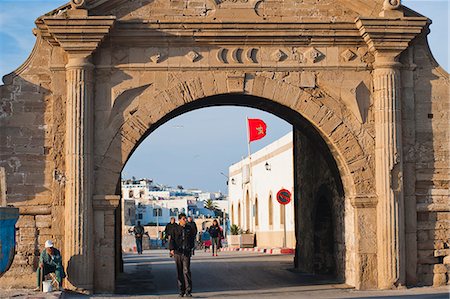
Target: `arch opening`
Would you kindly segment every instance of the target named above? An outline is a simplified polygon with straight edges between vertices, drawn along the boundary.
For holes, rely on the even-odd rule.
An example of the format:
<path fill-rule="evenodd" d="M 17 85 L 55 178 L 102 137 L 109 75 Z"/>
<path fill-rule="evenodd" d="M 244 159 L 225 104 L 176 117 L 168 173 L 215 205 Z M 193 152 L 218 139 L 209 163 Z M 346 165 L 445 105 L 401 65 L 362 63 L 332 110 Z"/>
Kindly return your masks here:
<path fill-rule="evenodd" d="M 319 131 L 307 120 L 297 112 L 287 107 L 266 99 L 236 94 L 209 97 L 186 104 L 170 112 L 148 129 L 136 143 L 125 161 L 127 161 L 144 139 L 164 123 L 184 113 L 206 107 L 231 105 L 256 108 L 273 114 L 282 118 L 293 125 L 293 176 L 294 183 L 293 193 L 294 197 L 293 208 L 295 229 L 294 242 L 296 251 L 294 262 L 296 267 L 309 273 L 329 274 L 344 282 L 346 278 L 344 259 L 347 254 L 344 236 L 344 186 L 334 153 L 329 147 Z M 274 213 L 274 205 L 278 204 L 271 194 L 267 199 L 267 204 L 259 203 L 256 198 L 252 198 L 247 190 L 246 195 L 231 205 L 231 217 L 239 227 L 252 230 L 266 222 L 273 228 L 280 230 L 284 222 L 284 215 L 288 212 L 277 208 L 278 213 Z M 321 186 L 317 186 L 319 182 L 333 190 L 329 195 L 329 199 L 341 204 L 329 207 L 323 204 L 325 196 L 318 196 Z M 324 237 L 328 237 L 330 227 L 335 227 L 333 238 L 338 239 L 341 243 L 332 250 L 327 246 L 322 246 L 320 242 Z M 318 266 L 316 250 L 329 261 L 331 256 L 337 261 L 335 266 L 323 262 Z M 268 210 L 268 216 L 265 220 L 259 213 L 266 206 Z M 330 209 L 338 209 L 336 217 L 329 217 Z M 320 223 L 327 226 L 326 233 L 322 232 Z M 320 161 L 314 165 L 310 160 Z M 309 205 L 309 201 L 314 203 Z"/>

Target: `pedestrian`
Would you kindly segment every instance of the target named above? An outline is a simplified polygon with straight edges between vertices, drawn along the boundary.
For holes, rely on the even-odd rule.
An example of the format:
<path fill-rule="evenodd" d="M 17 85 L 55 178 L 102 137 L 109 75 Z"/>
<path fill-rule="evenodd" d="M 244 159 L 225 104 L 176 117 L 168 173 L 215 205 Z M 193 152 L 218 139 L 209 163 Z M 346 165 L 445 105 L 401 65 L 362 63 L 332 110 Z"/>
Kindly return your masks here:
<path fill-rule="evenodd" d="M 140 221 L 138 221 L 136 226 L 133 227 L 132 232 L 134 233 L 135 237 L 137 252 L 138 254 L 142 254 L 142 244 L 143 236 L 145 233 L 144 227 L 142 226 Z"/>
<path fill-rule="evenodd" d="M 196 223 L 193 221 L 193 217 L 192 216 L 188 216 L 187 221 L 187 225 L 190 225 L 193 232 L 192 241 L 191 239 L 192 247 L 192 255 L 195 255 L 195 244 L 197 233 L 198 232 Z"/>
<path fill-rule="evenodd" d="M 42 278 L 51 273 L 55 273 L 56 279 L 57 280 L 59 289 L 62 290 L 62 286 L 63 278 L 66 277 L 62 263 L 62 259 L 60 251 L 54 247 L 53 243 L 50 239 L 45 242 L 45 250 L 42 251 L 40 255 L 38 267 L 37 272 L 37 287 L 35 291 L 41 290 Z"/>
<path fill-rule="evenodd" d="M 202 233 L 201 239 L 204 249 L 205 252 L 210 248 L 211 244 L 211 237 L 207 229 L 205 229 Z"/>
<path fill-rule="evenodd" d="M 218 251 L 219 243 L 221 236 L 221 230 L 217 220 L 215 219 L 214 218 L 213 223 L 209 228 L 208 231 L 211 237 L 212 252 L 212 256 L 218 256 L 217 251 Z"/>
<path fill-rule="evenodd" d="M 177 280 L 179 291 L 179 296 L 182 297 L 186 295 L 186 297 L 192 297 L 192 280 L 190 266 L 190 262 L 192 250 L 192 237 L 194 235 L 191 225 L 187 225 L 186 214 L 180 213 L 178 217 L 179 221 L 179 225 L 174 228 L 172 236 L 170 239 L 169 247 L 170 251 L 174 258 L 176 264 L 177 272 Z"/>
<path fill-rule="evenodd" d="M 175 221 L 175 217 L 171 217 L 170 220 L 170 221 L 166 226 L 164 232 L 165 238 L 169 244 L 170 246 L 170 240 L 172 236 L 174 229 L 177 225 Z M 174 255 L 170 254 L 170 258 L 171 257 Z"/>

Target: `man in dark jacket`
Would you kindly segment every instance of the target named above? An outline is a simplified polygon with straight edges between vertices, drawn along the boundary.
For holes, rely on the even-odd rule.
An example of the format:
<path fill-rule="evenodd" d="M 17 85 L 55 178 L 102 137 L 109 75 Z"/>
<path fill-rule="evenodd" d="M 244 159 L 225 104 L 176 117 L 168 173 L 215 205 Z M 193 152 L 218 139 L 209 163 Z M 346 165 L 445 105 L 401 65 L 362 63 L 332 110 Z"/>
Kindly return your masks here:
<path fill-rule="evenodd" d="M 166 226 L 164 232 L 164 238 L 170 245 L 170 241 L 171 237 L 173 234 L 174 229 L 177 225 L 175 222 L 175 217 L 171 217 L 170 220 L 170 221 Z M 170 254 L 170 257 L 172 257 L 172 254 Z"/>
<path fill-rule="evenodd" d="M 136 226 L 132 229 L 133 234 L 134 232 L 136 242 L 137 252 L 138 254 L 142 254 L 143 250 L 142 245 L 143 235 L 145 234 L 145 230 L 140 221 L 138 221 Z"/>
<path fill-rule="evenodd" d="M 191 293 L 192 291 L 192 281 L 190 267 L 190 263 L 192 248 L 192 240 L 195 236 L 191 226 L 187 224 L 186 214 L 180 213 L 178 217 L 179 221 L 179 225 L 174 228 L 173 233 L 170 239 L 169 246 L 170 252 L 174 257 L 177 269 L 177 278 L 178 286 L 180 293 L 180 297 L 186 296 L 187 297 L 192 297 Z"/>
<path fill-rule="evenodd" d="M 192 230 L 193 230 L 193 236 L 191 241 L 192 245 L 192 255 L 195 255 L 195 245 L 196 237 L 198 232 L 196 223 L 194 221 L 192 216 L 188 216 L 187 221 L 187 225 L 190 225 Z"/>

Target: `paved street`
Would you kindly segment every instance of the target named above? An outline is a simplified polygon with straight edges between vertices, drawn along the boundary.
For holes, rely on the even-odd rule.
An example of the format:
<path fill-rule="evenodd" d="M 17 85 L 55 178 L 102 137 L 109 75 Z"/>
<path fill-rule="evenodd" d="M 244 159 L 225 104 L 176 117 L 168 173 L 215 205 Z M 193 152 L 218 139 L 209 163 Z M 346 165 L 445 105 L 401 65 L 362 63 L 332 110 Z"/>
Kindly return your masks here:
<path fill-rule="evenodd" d="M 193 288 L 193 295 L 197 298 L 301 298 L 354 298 L 363 297 L 380 298 L 385 297 L 396 298 L 448 298 L 447 289 L 418 288 L 407 290 L 381 292 L 377 291 L 358 292 L 342 284 L 335 284 L 330 280 L 324 277 L 318 277 L 296 273 L 292 268 L 292 262 L 293 256 L 285 255 L 268 255 L 249 252 L 223 252 L 219 257 L 211 257 L 209 253 L 197 252 L 192 261 Z M 178 293 L 176 288 L 175 267 L 173 260 L 168 257 L 168 251 L 156 250 L 158 251 L 148 251 L 141 255 L 125 255 L 125 272 L 120 278 L 117 288 L 118 294 L 114 297 L 157 298 L 175 298 Z M 73 298 L 78 297 L 66 293 L 65 298 Z M 107 298 L 104 296 L 94 296 L 101 298 Z"/>
<path fill-rule="evenodd" d="M 223 252 L 217 257 L 211 257 L 209 253 L 197 252 L 192 261 L 193 289 L 194 298 L 241 298 L 246 299 L 257 298 L 368 298 L 443 299 L 449 299 L 448 288 L 419 288 L 391 291 L 356 291 L 343 284 L 337 284 L 325 277 L 316 277 L 299 273 L 292 269 L 292 255 L 270 255 L 251 252 Z M 176 298 L 178 294 L 176 286 L 175 265 L 173 260 L 169 258 L 167 250 L 146 251 L 143 255 L 129 254 L 125 255 L 125 273 L 120 276 L 117 287 L 117 295 L 106 295 L 84 296 L 66 292 L 62 298 L 123 298 Z M 0 290 L 0 298 L 57 298 L 60 293 L 43 294 L 25 290 Z"/>

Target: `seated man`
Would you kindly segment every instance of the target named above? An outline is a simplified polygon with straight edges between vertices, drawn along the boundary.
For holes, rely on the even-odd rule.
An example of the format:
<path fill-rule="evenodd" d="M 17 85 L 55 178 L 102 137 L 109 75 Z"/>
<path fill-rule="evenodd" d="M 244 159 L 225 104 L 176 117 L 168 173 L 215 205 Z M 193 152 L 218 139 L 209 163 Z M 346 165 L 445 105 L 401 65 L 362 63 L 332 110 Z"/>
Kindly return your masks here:
<path fill-rule="evenodd" d="M 65 276 L 64 269 L 62 265 L 62 258 L 59 250 L 53 247 L 53 243 L 50 239 L 45 242 L 45 250 L 43 250 L 40 256 L 39 263 L 37 271 L 37 288 L 34 290 L 40 290 L 42 279 L 46 274 L 55 273 L 56 279 L 58 282 L 60 291 L 62 288 L 62 280 Z"/>

